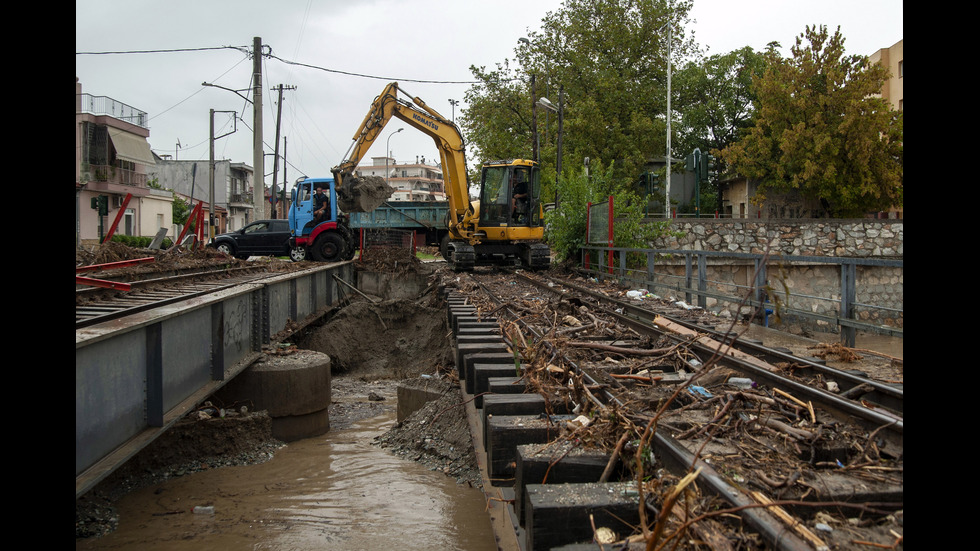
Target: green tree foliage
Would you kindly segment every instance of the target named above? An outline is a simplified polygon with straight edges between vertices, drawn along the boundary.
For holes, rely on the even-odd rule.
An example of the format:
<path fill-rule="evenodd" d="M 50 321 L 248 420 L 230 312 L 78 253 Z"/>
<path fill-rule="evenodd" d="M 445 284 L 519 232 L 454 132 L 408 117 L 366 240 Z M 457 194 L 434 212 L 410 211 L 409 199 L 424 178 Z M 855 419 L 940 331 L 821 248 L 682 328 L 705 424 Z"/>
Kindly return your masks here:
<path fill-rule="evenodd" d="M 588 205 L 608 201 L 610 196 L 614 196 L 614 247 L 648 248 L 650 241 L 669 232 L 670 222 L 645 222 L 642 204 L 634 191 L 630 181 L 617 178 L 613 165 L 603 168 L 601 162 L 592 162 L 593 170 L 588 174 L 584 168 L 569 170 L 559 184 L 561 201 L 556 209 L 546 214 L 547 239 L 558 261 L 576 257 L 586 242 Z"/>
<path fill-rule="evenodd" d="M 173 224 L 182 225 L 186 223 L 191 210 L 190 205 L 185 201 L 173 193 L 172 212 Z"/>
<path fill-rule="evenodd" d="M 687 22 L 692 0 L 566 0 L 560 10 L 546 14 L 539 33 L 532 33 L 515 51 L 520 70 L 513 70 L 508 63 L 497 64 L 496 70 L 470 67 L 478 82 L 466 94 L 467 107 L 459 120 L 470 145 L 483 158 L 510 157 L 530 158 L 533 148 L 532 97 L 546 97 L 557 106 L 560 87 L 564 88 L 563 167 L 577 171 L 585 157 L 611 160 L 618 178 L 635 178 L 643 164 L 652 156 L 662 156 L 665 150 L 667 62 L 667 22 L 673 23 L 671 55 L 678 60 L 697 51 L 692 39 L 686 37 L 682 23 Z M 539 157 L 544 167 L 545 197 L 553 197 L 558 124 L 556 115 L 538 107 Z M 531 74 L 535 81 L 535 94 L 531 93 Z"/>
<path fill-rule="evenodd" d="M 878 95 L 888 76 L 887 68 L 869 62 L 866 56 L 844 56 L 844 39 L 838 30 L 832 35 L 822 26 L 807 29 L 797 39 L 790 58 L 783 60 L 772 46 L 766 53 L 768 65 L 763 75 L 753 82 L 758 104 L 756 123 L 740 141 L 724 149 L 720 155 L 737 173 L 760 182 L 754 201 L 761 203 L 768 192 L 799 191 L 804 197 L 819 198 L 834 216 L 852 216 L 900 205 L 903 201 L 903 113 L 894 110 Z"/>
<path fill-rule="evenodd" d="M 701 61 L 690 61 L 673 76 L 672 87 L 676 92 L 675 100 L 681 109 L 677 140 L 677 150 L 687 154 L 696 148 L 713 155 L 741 138 L 754 121 L 754 102 L 756 97 L 752 88 L 753 78 L 762 74 L 766 63 L 764 55 L 747 46 L 729 53 L 711 56 Z"/>

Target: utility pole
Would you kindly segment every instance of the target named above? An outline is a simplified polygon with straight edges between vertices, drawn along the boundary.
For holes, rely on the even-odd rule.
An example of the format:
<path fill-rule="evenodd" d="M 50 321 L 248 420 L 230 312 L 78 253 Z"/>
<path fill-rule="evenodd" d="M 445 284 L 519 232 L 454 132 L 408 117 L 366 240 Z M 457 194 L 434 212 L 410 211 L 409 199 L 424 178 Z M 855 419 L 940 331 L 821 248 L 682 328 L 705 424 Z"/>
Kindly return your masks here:
<path fill-rule="evenodd" d="M 672 27 L 670 19 L 668 19 L 667 26 L 668 31 L 667 36 L 667 114 L 666 127 L 667 131 L 666 140 L 666 184 L 665 207 L 665 218 L 670 220 L 671 216 L 670 200 L 671 184 L 671 120 L 672 116 L 671 109 L 671 57 Z M 671 13 L 668 17 L 673 16 Z"/>
<path fill-rule="evenodd" d="M 284 173 L 283 184 L 283 192 L 282 190 L 280 201 L 283 206 L 283 215 L 288 218 L 286 207 L 286 186 L 288 185 L 287 174 L 286 154 L 287 148 L 287 140 L 285 136 L 283 136 L 283 169 Z"/>
<path fill-rule="evenodd" d="M 209 239 L 213 239 L 215 233 L 215 169 L 214 146 L 214 141 L 237 131 L 237 113 L 233 111 L 216 111 L 210 108 L 209 158 Z M 231 113 L 235 124 L 233 130 L 220 136 L 214 136 L 214 117 L 215 113 Z M 193 202 L 193 187 L 192 189 L 191 199 Z"/>
<path fill-rule="evenodd" d="M 263 144 L 262 105 L 262 42 L 261 37 L 254 37 L 253 42 L 253 154 L 253 206 L 255 211 L 253 221 L 262 218 L 264 214 L 264 167 Z"/>
<path fill-rule="evenodd" d="M 557 147 L 556 180 L 555 208 L 559 207 L 559 181 L 562 175 L 562 162 L 563 118 L 564 90 L 563 85 L 561 83 L 559 93 L 558 122 Z"/>
<path fill-rule="evenodd" d="M 531 91 L 532 113 L 533 140 L 532 145 L 532 150 L 533 160 L 536 162 L 540 162 L 539 155 L 539 143 L 537 119 L 537 110 L 536 79 L 535 74 L 531 73 Z"/>
<path fill-rule="evenodd" d="M 274 152 L 273 183 L 272 182 L 271 196 L 273 200 L 272 215 L 273 219 L 277 218 L 277 177 L 279 153 L 279 142 L 281 123 L 281 110 L 283 98 L 283 90 L 295 90 L 296 86 L 285 86 L 281 84 L 273 90 L 278 90 L 278 102 L 276 128 L 276 138 Z"/>

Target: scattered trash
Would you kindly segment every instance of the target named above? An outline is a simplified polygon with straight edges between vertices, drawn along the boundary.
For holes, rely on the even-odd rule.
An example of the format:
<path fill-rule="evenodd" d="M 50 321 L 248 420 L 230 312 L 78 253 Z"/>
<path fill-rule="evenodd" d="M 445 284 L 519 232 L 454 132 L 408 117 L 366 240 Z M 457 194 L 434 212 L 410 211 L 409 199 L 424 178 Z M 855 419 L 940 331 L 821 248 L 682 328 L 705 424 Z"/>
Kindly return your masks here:
<path fill-rule="evenodd" d="M 710 398 L 713 396 L 711 392 L 701 386 L 689 386 L 688 391 L 692 394 L 699 395 L 705 398 Z"/>
<path fill-rule="evenodd" d="M 191 510 L 195 514 L 201 514 L 214 515 L 214 506 L 196 506 Z"/>
<path fill-rule="evenodd" d="M 595 530 L 595 539 L 597 543 L 602 544 L 611 544 L 617 541 L 617 537 L 616 533 L 612 530 L 606 527 L 600 527 Z"/>
<path fill-rule="evenodd" d="M 727 382 L 731 385 L 743 390 L 755 388 L 757 387 L 757 383 L 749 378 L 735 377 L 731 377 Z"/>
<path fill-rule="evenodd" d="M 828 533 L 833 532 L 833 528 L 830 526 L 824 523 L 818 523 L 815 525 L 815 529 L 819 531 L 828 532 Z"/>
<path fill-rule="evenodd" d="M 579 416 L 569 421 L 569 427 L 573 429 L 581 427 L 587 427 L 591 424 L 591 420 L 588 416 L 580 415 Z"/>
<path fill-rule="evenodd" d="M 827 390 L 830 392 L 836 393 L 840 391 L 839 387 L 837 383 L 833 381 L 827 381 L 826 384 Z"/>

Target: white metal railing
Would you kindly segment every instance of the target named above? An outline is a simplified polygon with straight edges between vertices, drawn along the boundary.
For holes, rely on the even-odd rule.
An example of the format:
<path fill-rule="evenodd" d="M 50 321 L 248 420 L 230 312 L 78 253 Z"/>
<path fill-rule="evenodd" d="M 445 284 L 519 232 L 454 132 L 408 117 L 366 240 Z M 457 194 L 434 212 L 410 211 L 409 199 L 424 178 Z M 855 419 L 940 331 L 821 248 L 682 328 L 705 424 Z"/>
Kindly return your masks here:
<path fill-rule="evenodd" d="M 147 113 L 130 106 L 126 104 L 105 96 L 95 96 L 86 93 L 80 94 L 81 102 L 81 112 L 96 115 L 106 115 L 148 129 L 148 120 Z"/>

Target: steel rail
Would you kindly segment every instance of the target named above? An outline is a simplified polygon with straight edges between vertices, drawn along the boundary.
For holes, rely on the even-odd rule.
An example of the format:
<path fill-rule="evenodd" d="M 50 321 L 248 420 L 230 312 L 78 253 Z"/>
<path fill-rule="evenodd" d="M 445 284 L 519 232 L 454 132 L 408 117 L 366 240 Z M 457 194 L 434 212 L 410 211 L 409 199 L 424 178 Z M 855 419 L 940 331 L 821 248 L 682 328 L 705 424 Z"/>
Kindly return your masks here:
<path fill-rule="evenodd" d="M 216 292 L 245 283 L 268 277 L 268 272 L 255 273 L 253 269 L 244 269 L 245 273 L 238 274 L 220 281 L 199 281 L 194 283 L 192 288 L 183 287 L 155 288 L 161 284 L 165 285 L 201 277 L 208 273 L 196 273 L 142 281 L 132 284 L 136 288 L 130 292 L 114 296 L 107 300 L 94 302 L 90 304 L 76 305 L 76 330 L 104 322 L 117 319 L 166 305 Z M 220 272 L 227 273 L 227 269 Z"/>

